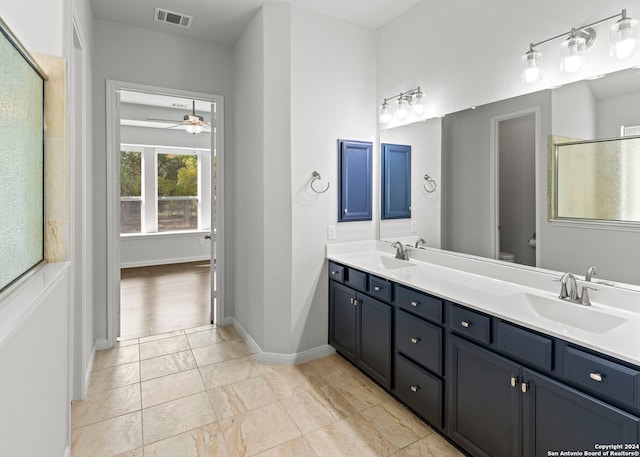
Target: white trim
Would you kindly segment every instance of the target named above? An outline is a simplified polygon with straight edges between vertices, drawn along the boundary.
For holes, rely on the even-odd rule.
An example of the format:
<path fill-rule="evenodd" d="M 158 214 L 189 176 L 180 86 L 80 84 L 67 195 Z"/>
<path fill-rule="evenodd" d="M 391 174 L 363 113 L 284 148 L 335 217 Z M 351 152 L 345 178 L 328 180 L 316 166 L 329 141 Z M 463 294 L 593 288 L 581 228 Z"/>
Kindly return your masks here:
<path fill-rule="evenodd" d="M 162 265 L 193 262 L 209 260 L 212 258 L 209 256 L 193 256 L 191 257 L 173 258 L 161 259 L 157 259 L 146 261 L 141 261 L 125 262 L 121 263 L 121 268 L 131 268 L 149 266 Z"/>
<path fill-rule="evenodd" d="M 500 244 L 499 241 L 499 163 L 499 126 L 500 122 L 511 119 L 528 116 L 534 114 L 535 136 L 534 140 L 535 148 L 535 190 L 536 232 L 536 266 L 539 266 L 541 262 L 540 256 L 541 250 L 541 223 L 539 215 L 540 199 L 540 176 L 539 171 L 541 147 L 540 135 L 541 133 L 541 107 L 534 107 L 493 117 L 491 119 L 490 144 L 490 157 L 489 162 L 490 172 L 489 176 L 490 194 L 489 222 L 490 226 L 490 250 L 493 254 L 495 259 L 499 259 Z"/>
<path fill-rule="evenodd" d="M 225 274 L 224 181 L 224 97 L 217 95 L 107 79 L 106 83 L 107 183 L 107 331 L 107 347 L 113 347 L 119 335 L 119 283 L 120 256 L 119 201 L 119 173 L 118 154 L 112 153 L 120 147 L 118 115 L 119 103 L 119 92 L 123 90 L 198 99 L 216 104 L 216 135 L 211 135 L 211 151 L 216 151 L 218 170 L 216 190 L 217 212 L 216 227 L 211 230 L 216 233 L 216 249 L 211 251 L 216 257 L 217 291 L 215 313 L 211 318 L 217 323 L 222 322 L 225 314 Z M 212 305 L 214 299 L 212 293 Z"/>
<path fill-rule="evenodd" d="M 108 349 L 112 348 L 115 345 L 109 344 L 109 343 L 108 339 L 101 339 L 96 341 L 95 346 L 94 345 L 95 351 L 93 352 Z"/>
<path fill-rule="evenodd" d="M 636 222 L 630 222 L 606 220 L 596 220 L 586 219 L 582 220 L 574 219 L 549 219 L 550 224 L 558 227 L 579 228 L 597 230 L 609 230 L 629 232 L 640 232 L 640 223 Z"/>
<path fill-rule="evenodd" d="M 82 399 L 86 398 L 86 396 L 92 373 L 95 359 L 96 350 L 96 344 L 94 344 L 89 360 L 85 368 L 84 379 L 84 389 L 82 393 Z"/>
<path fill-rule="evenodd" d="M 65 448 L 63 455 L 63 457 L 70 457 L 70 445 L 67 445 Z"/>
<path fill-rule="evenodd" d="M 249 346 L 255 353 L 256 358 L 260 363 L 278 365 L 292 366 L 312 360 L 330 355 L 335 353 L 335 349 L 329 345 L 324 345 L 300 352 L 291 354 L 287 354 L 268 352 L 264 352 L 256 342 L 237 319 L 232 318 L 232 323 L 238 332 L 245 340 Z"/>

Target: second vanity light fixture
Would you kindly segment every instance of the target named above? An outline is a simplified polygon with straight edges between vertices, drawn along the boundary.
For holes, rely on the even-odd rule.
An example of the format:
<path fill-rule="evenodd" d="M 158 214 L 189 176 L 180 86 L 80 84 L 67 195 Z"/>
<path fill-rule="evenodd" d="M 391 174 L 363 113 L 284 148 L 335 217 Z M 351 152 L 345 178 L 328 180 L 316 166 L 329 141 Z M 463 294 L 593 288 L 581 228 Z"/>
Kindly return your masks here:
<path fill-rule="evenodd" d="M 417 114 L 422 114 L 424 111 L 424 94 L 418 85 L 418 87 L 391 97 L 384 99 L 383 103 L 380 107 L 379 119 L 380 123 L 386 124 L 392 120 L 392 113 L 390 101 L 397 99 L 395 113 L 395 117 L 400 121 L 401 121 L 408 117 L 410 108 Z"/>
<path fill-rule="evenodd" d="M 522 57 L 523 66 L 522 77 L 522 83 L 533 83 L 542 79 L 542 53 L 534 48 L 543 44 L 560 38 L 567 37 L 561 45 L 561 61 L 560 65 L 563 72 L 575 72 L 584 64 L 584 53 L 593 43 L 596 37 L 596 32 L 592 27 L 607 21 L 620 18 L 610 29 L 610 55 L 619 59 L 630 57 L 638 51 L 638 20 L 627 17 L 625 8 L 621 13 L 611 16 L 581 27 L 573 28 L 569 31 L 536 43 L 531 43 L 529 49 Z"/>

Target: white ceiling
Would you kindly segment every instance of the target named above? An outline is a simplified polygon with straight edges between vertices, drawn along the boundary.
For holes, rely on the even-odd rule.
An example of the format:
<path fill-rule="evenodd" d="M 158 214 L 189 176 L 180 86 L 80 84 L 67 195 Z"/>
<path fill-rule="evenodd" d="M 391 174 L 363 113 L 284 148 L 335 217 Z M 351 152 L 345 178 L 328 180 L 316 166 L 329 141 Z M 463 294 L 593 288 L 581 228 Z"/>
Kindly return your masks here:
<path fill-rule="evenodd" d="M 371 28 L 379 28 L 422 0 L 91 0 L 94 17 L 135 27 L 171 34 L 193 39 L 231 46 L 235 43 L 262 5 L 272 3 L 288 3 Z M 154 22 L 154 11 L 156 7 L 195 17 L 191 27 L 187 29 L 171 24 Z"/>

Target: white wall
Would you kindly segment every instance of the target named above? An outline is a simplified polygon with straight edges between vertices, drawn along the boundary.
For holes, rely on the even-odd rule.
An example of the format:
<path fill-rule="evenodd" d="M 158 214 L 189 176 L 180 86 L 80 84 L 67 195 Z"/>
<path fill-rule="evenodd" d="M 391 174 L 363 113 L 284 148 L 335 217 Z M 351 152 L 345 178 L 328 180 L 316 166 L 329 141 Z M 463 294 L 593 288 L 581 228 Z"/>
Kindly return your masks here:
<path fill-rule="evenodd" d="M 0 7 L 0 16 L 22 43 L 29 52 L 35 52 L 60 57 L 65 56 L 65 34 L 69 32 L 67 28 L 70 18 L 65 15 L 70 0 L 26 0 L 21 2 L 5 1 Z"/>
<path fill-rule="evenodd" d="M 380 221 L 380 238 L 393 241 L 401 237 L 411 236 L 411 244 L 422 237 L 425 241 L 428 247 L 441 248 L 441 187 L 442 183 L 441 164 L 442 118 L 435 118 L 427 121 L 380 131 L 380 143 L 405 144 L 411 145 L 411 196 L 412 218 L 410 219 Z M 427 173 L 436 183 L 436 190 L 430 193 L 425 190 L 425 186 L 431 190 L 431 184 L 427 184 L 424 178 Z M 413 233 L 411 229 L 412 219 L 417 224 L 417 232 Z"/>
<path fill-rule="evenodd" d="M 263 172 L 264 150 L 264 97 L 265 88 L 263 84 L 264 64 L 263 36 L 264 32 L 263 14 L 261 10 L 247 28 L 234 47 L 235 99 L 236 103 L 235 134 L 236 139 L 235 158 L 235 181 L 242 184 L 236 187 L 234 204 L 230 206 L 233 211 L 236 230 L 234 247 L 236 263 L 232 276 L 234 280 L 235 298 L 233 315 L 260 346 L 264 346 L 264 251 L 263 247 L 265 242 L 263 229 L 264 221 L 263 196 L 264 176 Z"/>
<path fill-rule="evenodd" d="M 587 81 L 582 81 L 560 87 L 551 91 L 552 97 L 552 131 L 554 135 L 570 138 L 586 140 L 591 140 L 597 138 L 596 134 L 597 116 L 597 105 L 595 96 L 589 86 Z"/>
<path fill-rule="evenodd" d="M 292 11 L 291 38 L 291 148 L 292 250 L 290 287 L 291 293 L 291 333 L 290 352 L 298 352 L 327 344 L 328 299 L 326 266 L 324 260 L 328 225 L 337 225 L 337 241 L 374 239 L 377 234 L 377 219 L 379 215 L 379 195 L 373 194 L 374 221 L 337 223 L 338 201 L 338 160 L 337 139 L 367 140 L 374 143 L 374 182 L 379 181 L 379 149 L 376 144 L 376 127 L 375 80 L 376 66 L 375 33 L 371 30 L 300 8 L 293 7 Z M 322 175 L 321 186 L 329 181 L 330 187 L 326 193 L 316 194 L 310 190 L 311 173 L 315 170 Z"/>
<path fill-rule="evenodd" d="M 138 236 L 134 235 L 121 237 L 121 264 L 123 268 L 198 261 L 211 259 L 211 241 L 204 239 L 205 233 L 182 233 L 180 234 L 158 234 Z"/>
<path fill-rule="evenodd" d="M 544 53 L 544 80 L 532 85 L 520 83 L 520 58 L 528 48 L 529 43 L 541 41 L 583 24 L 587 24 L 615 14 L 626 8 L 630 17 L 640 17 L 640 7 L 625 0 L 569 0 L 560 2 L 553 0 L 541 0 L 529 3 L 504 0 L 493 1 L 489 9 L 485 3 L 462 0 L 443 2 L 421 2 L 378 30 L 378 101 L 420 85 L 426 96 L 425 118 L 441 115 L 539 90 L 640 64 L 640 55 L 626 60 L 609 59 L 608 23 L 598 27 L 598 38 L 590 49 L 586 66 L 576 73 L 560 73 L 559 68 L 559 41 L 539 46 L 539 50 Z"/>
<path fill-rule="evenodd" d="M 598 99 L 597 104 L 597 138 L 614 138 L 620 136 L 620 127 L 624 125 L 640 125 L 640 91 L 635 93 Z"/>
<path fill-rule="evenodd" d="M 107 339 L 106 268 L 106 193 L 105 80 L 109 79 L 221 95 L 225 97 L 225 174 L 229 177 L 233 176 L 234 101 L 234 78 L 232 54 L 231 48 L 182 38 L 166 34 L 128 27 L 97 19 L 94 25 L 95 40 L 93 78 L 93 128 L 94 166 L 92 180 L 94 195 L 95 252 L 94 259 L 95 336 L 98 341 Z M 228 242 L 233 243 L 233 207 L 226 215 Z M 233 302 L 233 276 L 228 274 L 227 301 Z M 233 199 L 233 179 L 227 179 L 226 198 Z M 227 258 L 227 268 L 233 272 L 233 252 Z"/>

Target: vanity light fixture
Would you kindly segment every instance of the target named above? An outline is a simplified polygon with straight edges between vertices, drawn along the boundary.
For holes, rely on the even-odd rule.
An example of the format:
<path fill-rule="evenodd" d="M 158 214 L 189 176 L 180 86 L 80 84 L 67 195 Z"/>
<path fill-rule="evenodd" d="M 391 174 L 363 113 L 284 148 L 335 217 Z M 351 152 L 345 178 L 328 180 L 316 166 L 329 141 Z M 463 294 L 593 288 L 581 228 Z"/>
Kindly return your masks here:
<path fill-rule="evenodd" d="M 391 121 L 392 117 L 390 101 L 397 99 L 395 113 L 395 117 L 399 120 L 403 120 L 407 118 L 411 109 L 417 114 L 422 114 L 424 111 L 424 94 L 418 85 L 418 87 L 391 97 L 385 98 L 379 109 L 379 122 L 385 124 Z"/>
<path fill-rule="evenodd" d="M 620 59 L 630 57 L 638 51 L 638 21 L 627 17 L 625 8 L 620 13 L 580 27 L 573 28 L 569 31 L 536 43 L 530 43 L 529 49 L 522 57 L 523 67 L 521 77 L 523 83 L 533 83 L 542 79 L 542 53 L 535 48 L 548 42 L 566 37 L 561 46 L 561 58 L 560 67 L 563 72 L 575 72 L 581 68 L 585 60 L 585 52 L 593 43 L 596 37 L 596 30 L 592 27 L 614 19 L 621 18 L 611 27 L 610 34 L 611 39 L 610 46 L 610 55 Z"/>

